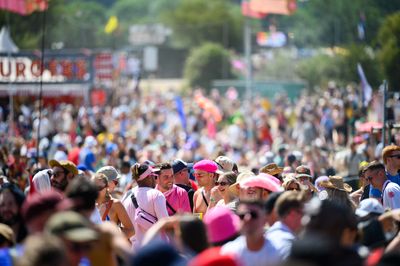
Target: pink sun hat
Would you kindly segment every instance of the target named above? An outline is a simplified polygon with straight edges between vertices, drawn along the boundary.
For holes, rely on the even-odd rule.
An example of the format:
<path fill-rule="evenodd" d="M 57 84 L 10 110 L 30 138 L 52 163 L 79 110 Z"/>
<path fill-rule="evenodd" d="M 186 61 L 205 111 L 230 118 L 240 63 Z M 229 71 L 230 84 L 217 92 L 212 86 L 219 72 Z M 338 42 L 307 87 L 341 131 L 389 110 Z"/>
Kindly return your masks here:
<path fill-rule="evenodd" d="M 282 184 L 282 182 L 277 178 L 269 174 L 265 173 L 259 173 L 257 176 L 268 179 L 274 182 L 279 186 L 283 185 Z"/>
<path fill-rule="evenodd" d="M 240 226 L 240 220 L 238 216 L 233 213 L 233 211 L 226 207 L 221 206 L 217 206 L 207 211 L 203 219 L 206 226 L 208 237 L 211 243 L 216 243 L 223 242 L 227 240 L 231 239 L 239 234 Z"/>
<path fill-rule="evenodd" d="M 239 183 L 241 187 L 245 188 L 252 187 L 256 187 L 265 189 L 271 192 L 275 192 L 282 191 L 282 187 L 275 181 L 269 178 L 266 178 L 262 176 L 258 175 L 257 176 L 253 176 L 246 179 Z"/>
<path fill-rule="evenodd" d="M 218 169 L 218 166 L 214 161 L 205 159 L 200 161 L 195 164 L 194 163 L 193 169 L 195 170 L 199 170 L 211 173 L 215 173 Z"/>

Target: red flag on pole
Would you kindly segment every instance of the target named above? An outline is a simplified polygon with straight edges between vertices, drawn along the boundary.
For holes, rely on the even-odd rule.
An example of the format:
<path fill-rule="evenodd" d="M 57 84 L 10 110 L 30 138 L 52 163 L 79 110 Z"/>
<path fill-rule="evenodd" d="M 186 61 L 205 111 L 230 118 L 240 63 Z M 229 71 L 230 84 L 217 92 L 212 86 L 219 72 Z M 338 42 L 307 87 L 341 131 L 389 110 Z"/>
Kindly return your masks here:
<path fill-rule="evenodd" d="M 36 11 L 43 11 L 47 9 L 48 7 L 48 0 L 0 0 L 0 9 L 6 10 L 15 13 L 17 13 L 21 15 L 28 15 Z"/>

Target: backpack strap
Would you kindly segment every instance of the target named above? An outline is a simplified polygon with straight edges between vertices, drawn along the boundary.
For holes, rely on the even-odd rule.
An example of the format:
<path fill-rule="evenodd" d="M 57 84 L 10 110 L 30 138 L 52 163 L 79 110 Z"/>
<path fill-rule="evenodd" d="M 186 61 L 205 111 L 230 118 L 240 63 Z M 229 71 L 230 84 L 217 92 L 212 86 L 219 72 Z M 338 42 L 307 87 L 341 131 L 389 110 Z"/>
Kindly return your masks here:
<path fill-rule="evenodd" d="M 176 212 L 176 210 L 170 205 L 168 201 L 166 201 L 166 203 L 167 207 L 173 212 L 174 215 Z"/>
<path fill-rule="evenodd" d="M 204 188 L 201 192 L 201 194 L 205 203 L 207 207 L 209 206 L 208 202 L 204 193 Z"/>
<path fill-rule="evenodd" d="M 137 202 L 137 200 L 133 192 L 132 191 L 131 198 L 132 202 L 135 208 L 137 209 L 139 206 Z"/>
<path fill-rule="evenodd" d="M 156 220 L 157 220 L 159 219 L 155 216 L 146 211 L 142 208 L 139 207 L 138 202 L 137 204 L 137 200 L 133 192 L 132 191 L 131 199 L 133 204 L 136 209 L 139 209 L 140 208 L 140 210 L 152 217 Z M 152 222 L 150 221 L 146 219 L 147 221 Z"/>

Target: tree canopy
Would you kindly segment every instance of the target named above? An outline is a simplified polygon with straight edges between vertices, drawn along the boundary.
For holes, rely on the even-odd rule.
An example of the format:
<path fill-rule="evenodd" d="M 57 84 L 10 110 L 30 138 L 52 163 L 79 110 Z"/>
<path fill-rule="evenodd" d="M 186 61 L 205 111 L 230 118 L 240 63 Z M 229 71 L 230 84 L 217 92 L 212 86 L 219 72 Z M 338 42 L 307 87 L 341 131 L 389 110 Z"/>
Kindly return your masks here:
<path fill-rule="evenodd" d="M 135 24 L 161 23 L 172 29 L 172 34 L 165 45 L 192 50 L 209 43 L 217 44 L 219 48 L 229 49 L 239 53 L 243 53 L 243 16 L 240 9 L 240 0 L 215 0 L 211 1 L 195 0 L 51 0 L 46 14 L 46 23 L 45 48 L 52 48 L 53 44 L 61 44 L 62 48 L 70 49 L 83 48 L 108 48 L 117 49 L 129 46 L 129 27 Z M 264 20 L 252 19 L 253 34 L 257 31 L 267 31 L 268 26 L 272 25 L 289 36 L 289 47 L 307 48 L 344 47 L 352 56 L 341 56 L 326 63 L 327 56 L 321 56 L 304 62 L 304 70 L 296 73 L 301 77 L 308 77 L 309 83 L 321 82 L 323 78 L 314 80 L 313 74 L 306 74 L 315 71 L 345 80 L 357 79 L 356 64 L 361 62 L 367 76 L 373 85 L 381 81 L 381 68 L 390 81 L 390 85 L 399 88 L 400 82 L 396 74 L 400 72 L 399 61 L 399 14 L 394 15 L 400 8 L 400 0 L 309 0 L 307 1 L 297 1 L 298 7 L 293 15 L 287 16 L 268 14 Z M 40 49 L 44 17 L 42 12 L 36 12 L 28 16 L 23 16 L 0 10 L 0 25 L 10 25 L 11 36 L 20 49 Z M 104 28 L 110 16 L 117 16 L 118 28 L 110 34 L 104 33 Z M 287 71 L 296 72 L 293 64 Z M 330 66 L 336 66 L 340 68 L 335 70 Z M 285 64 L 284 59 L 280 64 Z"/>
<path fill-rule="evenodd" d="M 389 87 L 393 90 L 399 91 L 400 87 L 400 75 L 399 77 L 400 69 L 400 11 L 386 18 L 384 23 L 379 32 L 379 42 L 381 45 L 380 58 L 384 71 L 387 76 L 389 80 Z"/>

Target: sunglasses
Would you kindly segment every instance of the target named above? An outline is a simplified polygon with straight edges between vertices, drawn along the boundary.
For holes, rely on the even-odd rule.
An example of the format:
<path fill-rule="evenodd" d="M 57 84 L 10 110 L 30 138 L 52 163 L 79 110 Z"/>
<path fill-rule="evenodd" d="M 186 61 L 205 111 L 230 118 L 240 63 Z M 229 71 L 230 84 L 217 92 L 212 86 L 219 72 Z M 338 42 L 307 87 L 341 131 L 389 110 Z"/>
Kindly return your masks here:
<path fill-rule="evenodd" d="M 61 176 L 64 174 L 67 174 L 63 171 L 52 171 L 50 176 L 60 177 Z M 50 173 L 49 171 L 48 174 Z"/>
<path fill-rule="evenodd" d="M 400 159 L 400 154 L 397 154 L 393 155 L 387 157 L 393 158 Z"/>
<path fill-rule="evenodd" d="M 229 185 L 229 183 L 224 181 L 218 182 L 217 180 L 215 183 L 215 186 L 220 186 L 218 185 L 225 186 Z"/>
<path fill-rule="evenodd" d="M 116 186 L 120 185 L 119 184 L 119 181 L 115 179 L 111 181 L 113 182 L 112 183 Z"/>
<path fill-rule="evenodd" d="M 242 220 L 247 216 L 245 215 L 250 215 L 251 220 L 256 220 L 259 216 L 257 212 L 255 211 L 249 211 L 247 212 L 239 213 L 237 214 L 240 219 Z"/>

